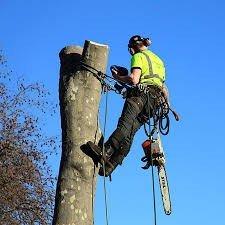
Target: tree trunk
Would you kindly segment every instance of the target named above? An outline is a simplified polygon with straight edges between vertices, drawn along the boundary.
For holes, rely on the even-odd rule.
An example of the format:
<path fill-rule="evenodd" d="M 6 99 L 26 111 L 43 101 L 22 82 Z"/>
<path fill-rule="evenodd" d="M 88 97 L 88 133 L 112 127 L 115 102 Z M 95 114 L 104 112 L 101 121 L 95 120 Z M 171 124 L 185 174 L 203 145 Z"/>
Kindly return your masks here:
<path fill-rule="evenodd" d="M 53 225 L 93 225 L 93 203 L 96 181 L 96 173 L 93 161 L 80 150 L 81 146 L 90 140 L 98 144 L 101 137 L 101 131 L 98 125 L 98 111 L 101 94 L 101 84 L 91 73 L 81 68 L 79 62 L 81 59 L 87 64 L 105 73 L 108 55 L 108 46 L 99 44 L 89 41 L 85 41 L 83 52 L 81 47 L 75 46 L 67 47 L 61 50 L 60 54 L 61 65 L 60 72 L 59 93 L 61 117 L 62 137 L 62 153 L 56 195 Z"/>

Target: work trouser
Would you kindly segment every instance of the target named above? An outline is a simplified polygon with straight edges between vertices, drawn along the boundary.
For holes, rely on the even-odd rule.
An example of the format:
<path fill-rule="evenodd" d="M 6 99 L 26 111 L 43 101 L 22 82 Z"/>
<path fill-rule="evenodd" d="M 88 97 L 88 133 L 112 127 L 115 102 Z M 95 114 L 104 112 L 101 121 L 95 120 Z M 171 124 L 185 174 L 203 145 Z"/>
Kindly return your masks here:
<path fill-rule="evenodd" d="M 109 145 L 115 149 L 115 153 L 112 157 L 112 160 L 117 162 L 117 163 L 121 164 L 125 156 L 129 153 L 132 143 L 135 134 L 138 130 L 144 123 L 144 121 L 140 119 L 144 114 L 147 118 L 150 112 L 150 115 L 154 104 L 154 99 L 152 99 L 150 95 L 137 90 L 130 93 L 126 99 L 121 116 L 119 119 L 118 124 L 116 129 L 109 138 L 105 145 Z M 149 95 L 149 105 L 148 102 L 148 95 Z"/>

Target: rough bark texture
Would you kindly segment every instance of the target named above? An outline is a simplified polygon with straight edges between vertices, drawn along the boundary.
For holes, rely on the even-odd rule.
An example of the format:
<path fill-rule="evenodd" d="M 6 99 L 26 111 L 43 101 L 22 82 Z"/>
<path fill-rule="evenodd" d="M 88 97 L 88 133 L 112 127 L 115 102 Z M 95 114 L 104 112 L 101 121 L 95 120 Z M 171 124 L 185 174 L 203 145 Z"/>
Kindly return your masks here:
<path fill-rule="evenodd" d="M 61 116 L 62 138 L 62 154 L 58 182 L 57 187 L 53 225 L 93 225 L 93 199 L 95 190 L 96 178 L 93 161 L 82 152 L 80 147 L 89 140 L 99 143 L 101 136 L 101 132 L 98 126 L 98 110 L 101 94 L 101 86 L 99 81 L 94 77 L 92 73 L 82 69 L 79 65 L 80 59 L 97 69 L 105 73 L 108 55 L 108 46 L 95 43 L 86 40 L 82 54 L 82 47 L 74 46 L 67 47 L 61 50 L 60 55 L 61 64 L 60 75 L 59 92 Z"/>

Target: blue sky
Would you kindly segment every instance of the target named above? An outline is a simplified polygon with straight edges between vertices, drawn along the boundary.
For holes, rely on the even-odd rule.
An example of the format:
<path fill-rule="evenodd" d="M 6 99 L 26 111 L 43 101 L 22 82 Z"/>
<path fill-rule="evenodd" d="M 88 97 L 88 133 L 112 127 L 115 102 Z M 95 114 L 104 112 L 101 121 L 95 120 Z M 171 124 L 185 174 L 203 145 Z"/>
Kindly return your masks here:
<path fill-rule="evenodd" d="M 140 34 L 152 39 L 152 50 L 165 60 L 167 71 L 167 84 L 170 90 L 172 104 L 181 115 L 181 122 L 177 123 L 172 119 L 170 135 L 162 138 L 167 157 L 167 165 L 173 208 L 172 216 L 165 216 L 162 209 L 160 195 L 157 190 L 157 202 L 158 224 L 200 225 L 224 224 L 225 196 L 224 188 L 225 184 L 224 168 L 225 158 L 224 132 L 225 120 L 225 66 L 225 4 L 223 0 L 205 1 L 201 0 L 180 1 L 176 0 L 164 1 L 160 0 L 156 1 L 115 1 L 48 0 L 44 1 L 24 0 L 0 0 L 0 18 L 1 22 L 0 37 L 0 48 L 4 50 L 10 67 L 16 74 L 24 76 L 29 82 L 40 81 L 50 90 L 55 101 L 58 102 L 58 86 L 59 62 L 58 53 L 65 46 L 73 44 L 83 45 L 85 39 L 107 44 L 110 46 L 109 64 L 120 64 L 129 68 L 130 57 L 127 51 L 127 40 L 134 34 Z M 137 133 L 130 153 L 123 165 L 115 172 L 112 183 L 108 183 L 110 225 L 117 224 L 153 224 L 152 199 L 150 171 L 142 171 L 140 160 L 142 154 L 141 143 L 146 139 L 143 130 Z M 110 109 L 107 130 L 108 136 L 114 129 L 121 111 L 123 102 L 120 97 L 112 93 L 109 97 L 110 105 L 115 106 Z M 102 179 L 100 179 L 96 199 L 96 225 L 105 225 L 104 218 Z M 48 127 L 47 132 L 60 132 L 60 119 L 58 113 Z M 56 161 L 50 161 L 56 174 L 59 166 L 59 155 Z"/>

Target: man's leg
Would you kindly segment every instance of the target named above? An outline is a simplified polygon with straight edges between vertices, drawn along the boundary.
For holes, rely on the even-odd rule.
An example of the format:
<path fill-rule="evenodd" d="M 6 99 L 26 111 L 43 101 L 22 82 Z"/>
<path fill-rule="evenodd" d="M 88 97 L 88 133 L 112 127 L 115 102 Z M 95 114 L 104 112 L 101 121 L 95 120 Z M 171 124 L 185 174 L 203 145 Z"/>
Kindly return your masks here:
<path fill-rule="evenodd" d="M 138 116 L 142 110 L 144 105 L 142 100 L 141 97 L 133 97 L 126 100 L 121 117 L 120 118 L 116 129 L 105 144 L 106 150 L 107 152 L 107 149 L 112 149 L 115 151 L 114 152 L 110 158 L 110 161 L 114 167 L 105 167 L 106 176 L 110 175 L 114 169 L 115 169 L 118 164 L 122 164 L 123 159 L 126 157 L 130 150 L 131 145 L 135 134 L 139 128 L 144 124 L 138 120 Z M 102 167 L 99 172 L 99 175 L 104 175 L 104 172 Z"/>
<path fill-rule="evenodd" d="M 116 129 L 109 138 L 107 142 L 106 141 L 106 145 L 111 145 L 115 150 L 119 149 L 124 141 L 130 139 L 133 135 L 133 130 L 137 130 L 137 126 L 139 129 L 139 122 L 137 119 L 138 116 L 143 109 L 144 105 L 143 101 L 141 97 L 132 97 L 127 99 L 124 105 L 122 113 L 120 118 L 119 119 L 118 124 Z"/>
<path fill-rule="evenodd" d="M 119 148 L 115 150 L 111 157 L 109 159 L 109 165 L 105 165 L 105 176 L 109 176 L 115 169 L 119 164 L 121 165 L 124 159 L 128 154 L 130 150 L 133 140 L 134 136 L 137 131 L 143 124 L 136 119 L 134 125 L 133 123 L 132 131 L 130 135 L 130 136 L 125 139 L 124 139 Z M 104 176 L 104 174 L 103 167 L 101 167 L 99 171 L 99 175 Z"/>

